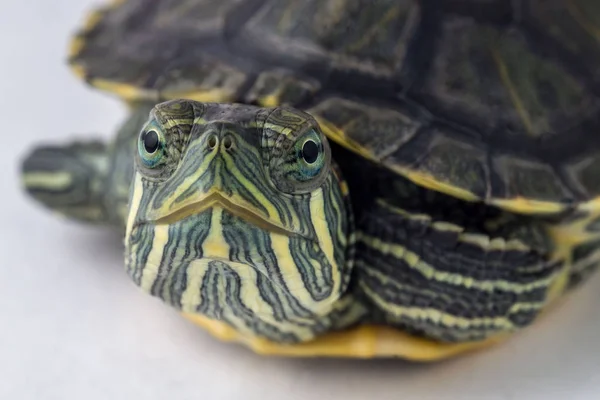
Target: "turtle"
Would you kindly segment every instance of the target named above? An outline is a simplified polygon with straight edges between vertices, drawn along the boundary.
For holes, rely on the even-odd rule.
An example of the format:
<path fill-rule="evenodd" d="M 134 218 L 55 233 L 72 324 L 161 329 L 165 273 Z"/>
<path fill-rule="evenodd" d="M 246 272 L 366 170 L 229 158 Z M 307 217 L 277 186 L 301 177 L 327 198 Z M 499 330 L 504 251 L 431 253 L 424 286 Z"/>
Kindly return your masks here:
<path fill-rule="evenodd" d="M 71 40 L 68 62 L 74 73 L 90 86 L 124 101 L 130 112 L 113 139 L 39 145 L 24 156 L 21 169 L 24 191 L 43 207 L 76 222 L 112 226 L 124 239 L 124 269 L 134 284 L 221 340 L 239 342 L 260 354 L 305 357 L 393 357 L 425 361 L 440 360 L 499 343 L 532 325 L 553 305 L 580 286 L 597 268 L 600 258 L 600 6 L 592 0 L 218 0 L 122 0 L 96 8 Z"/>

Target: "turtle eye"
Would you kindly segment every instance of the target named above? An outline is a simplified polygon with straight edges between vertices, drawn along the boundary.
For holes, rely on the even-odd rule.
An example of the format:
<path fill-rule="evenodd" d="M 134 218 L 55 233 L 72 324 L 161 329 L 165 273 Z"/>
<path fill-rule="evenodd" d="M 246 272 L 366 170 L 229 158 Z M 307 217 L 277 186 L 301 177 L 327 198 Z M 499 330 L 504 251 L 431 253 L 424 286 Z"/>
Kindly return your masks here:
<path fill-rule="evenodd" d="M 159 164 L 164 155 L 165 140 L 161 130 L 152 124 L 140 132 L 138 144 L 138 150 L 141 160 L 145 166 L 152 168 Z"/>
<path fill-rule="evenodd" d="M 306 163 L 306 164 L 310 165 L 314 164 L 317 160 L 321 151 L 318 144 L 312 139 L 309 139 L 304 142 L 302 149 L 302 157 Z"/>
<path fill-rule="evenodd" d="M 272 160 L 270 168 L 273 181 L 278 188 L 284 192 L 293 194 L 310 192 L 321 186 L 328 174 L 331 158 L 330 152 L 327 140 L 324 135 L 314 128 L 307 131 L 296 139 L 294 143 L 286 151 L 283 155 Z"/>
<path fill-rule="evenodd" d="M 322 169 L 325 163 L 325 154 L 323 144 L 319 135 L 315 130 L 312 130 L 296 143 L 296 168 L 294 168 L 294 178 L 300 181 L 306 181 L 311 179 L 318 175 Z"/>
<path fill-rule="evenodd" d="M 159 138 L 158 133 L 154 130 L 143 132 L 142 137 L 144 148 L 146 153 L 151 154 L 155 153 L 159 146 Z"/>

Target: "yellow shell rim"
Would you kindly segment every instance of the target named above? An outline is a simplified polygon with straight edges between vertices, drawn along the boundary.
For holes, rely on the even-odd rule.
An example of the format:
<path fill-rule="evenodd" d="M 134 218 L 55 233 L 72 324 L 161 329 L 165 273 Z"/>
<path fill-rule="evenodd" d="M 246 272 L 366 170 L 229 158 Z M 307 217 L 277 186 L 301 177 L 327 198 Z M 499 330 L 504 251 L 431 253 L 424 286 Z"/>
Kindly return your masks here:
<path fill-rule="evenodd" d="M 308 357 L 339 358 L 357 358 L 361 359 L 380 358 L 398 358 L 407 360 L 424 362 L 441 360 L 494 345 L 506 340 L 508 335 L 496 336 L 483 341 L 463 343 L 440 343 L 408 334 L 392 327 L 371 325 L 362 325 L 354 328 L 341 331 L 330 332 L 310 341 L 298 344 L 280 344 L 261 338 L 244 336 L 224 322 L 209 319 L 201 315 L 182 313 L 185 318 L 205 330 L 214 337 L 225 342 L 232 342 L 241 344 L 258 354 L 273 356 L 281 356 L 297 358 Z"/>

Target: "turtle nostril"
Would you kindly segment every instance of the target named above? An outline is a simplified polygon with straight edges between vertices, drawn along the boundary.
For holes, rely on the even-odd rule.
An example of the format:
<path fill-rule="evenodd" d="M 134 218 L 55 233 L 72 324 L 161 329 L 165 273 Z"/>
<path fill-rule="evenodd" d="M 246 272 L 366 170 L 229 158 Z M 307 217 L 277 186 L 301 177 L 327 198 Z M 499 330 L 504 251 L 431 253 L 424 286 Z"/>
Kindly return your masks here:
<path fill-rule="evenodd" d="M 210 150 L 214 149 L 217 145 L 217 138 L 215 135 L 211 135 L 209 139 L 208 140 L 208 146 Z"/>
<path fill-rule="evenodd" d="M 223 144 L 225 149 L 228 150 L 232 148 L 233 144 L 233 140 L 230 136 L 226 136 L 223 140 Z"/>

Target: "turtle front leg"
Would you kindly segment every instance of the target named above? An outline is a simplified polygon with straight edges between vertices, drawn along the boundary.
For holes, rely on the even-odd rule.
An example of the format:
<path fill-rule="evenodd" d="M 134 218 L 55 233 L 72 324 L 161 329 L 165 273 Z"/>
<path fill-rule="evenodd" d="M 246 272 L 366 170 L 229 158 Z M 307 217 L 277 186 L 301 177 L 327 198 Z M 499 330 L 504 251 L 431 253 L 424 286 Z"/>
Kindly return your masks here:
<path fill-rule="evenodd" d="M 44 146 L 36 147 L 25 159 L 22 165 L 22 182 L 27 193 L 39 203 L 58 214 L 75 220 L 92 223 L 103 223 L 109 219 L 109 213 L 105 206 L 104 190 L 110 168 L 109 161 L 109 152 L 106 144 L 98 141 L 72 143 L 65 146 Z"/>
<path fill-rule="evenodd" d="M 440 342 L 460 343 L 481 341 L 494 337 L 510 334 L 530 324 L 550 300 L 549 291 L 564 267 L 564 261 L 552 258 L 552 244 L 542 223 L 512 214 L 482 217 L 479 223 L 459 223 L 455 215 L 444 220 L 440 210 L 431 210 L 433 215 L 405 210 L 380 198 L 361 223 L 355 268 L 357 294 L 372 311 L 367 322 L 394 326 L 408 333 Z"/>
<path fill-rule="evenodd" d="M 63 145 L 46 145 L 35 147 L 24 159 L 21 167 L 22 183 L 24 189 L 30 196 L 47 209 L 70 219 L 86 223 L 115 225 L 124 228 L 125 215 L 130 183 L 133 172 L 133 159 L 137 137 L 141 127 L 147 119 L 152 105 L 136 105 L 111 144 L 95 140 L 79 141 Z"/>

